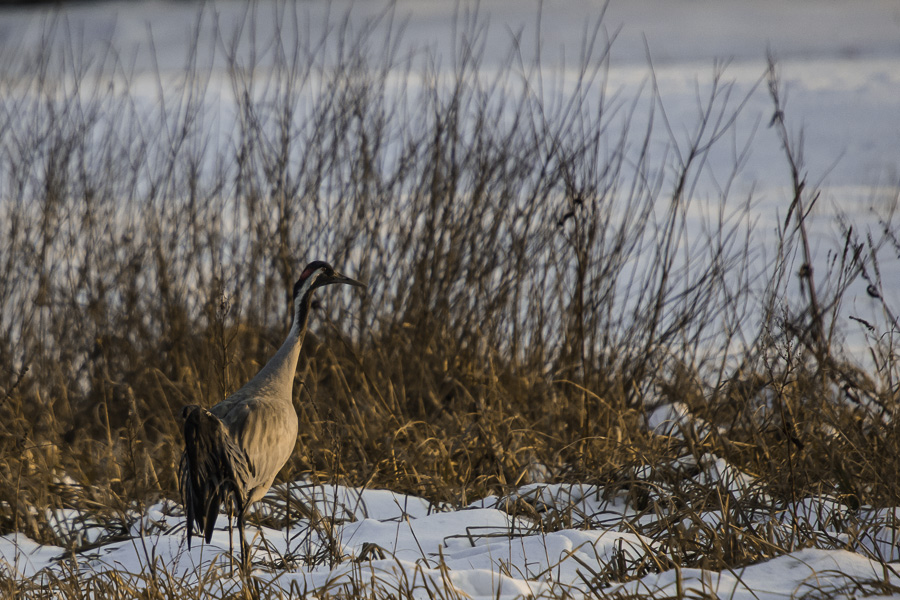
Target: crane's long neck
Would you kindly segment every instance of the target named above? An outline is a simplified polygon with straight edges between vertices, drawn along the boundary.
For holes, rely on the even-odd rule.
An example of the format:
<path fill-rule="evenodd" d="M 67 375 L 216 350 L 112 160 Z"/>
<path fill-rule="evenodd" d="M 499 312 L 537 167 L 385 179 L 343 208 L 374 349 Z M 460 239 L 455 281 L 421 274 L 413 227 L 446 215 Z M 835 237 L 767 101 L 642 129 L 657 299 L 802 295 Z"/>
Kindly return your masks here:
<path fill-rule="evenodd" d="M 273 397 L 291 399 L 293 381 L 303 340 L 306 333 L 312 291 L 310 283 L 302 287 L 294 297 L 294 314 L 291 328 L 284 342 L 274 355 L 251 381 L 248 385 Z"/>

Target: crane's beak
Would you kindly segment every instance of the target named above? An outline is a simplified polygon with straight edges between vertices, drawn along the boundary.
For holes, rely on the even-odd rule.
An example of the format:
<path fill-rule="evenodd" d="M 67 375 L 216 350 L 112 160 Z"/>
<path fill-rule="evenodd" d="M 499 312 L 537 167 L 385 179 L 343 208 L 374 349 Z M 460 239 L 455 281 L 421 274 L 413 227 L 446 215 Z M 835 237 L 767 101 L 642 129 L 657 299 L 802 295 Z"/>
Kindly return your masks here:
<path fill-rule="evenodd" d="M 367 285 L 335 271 L 331 276 L 329 276 L 327 281 L 323 282 L 326 284 L 345 284 L 365 288 L 367 288 Z"/>

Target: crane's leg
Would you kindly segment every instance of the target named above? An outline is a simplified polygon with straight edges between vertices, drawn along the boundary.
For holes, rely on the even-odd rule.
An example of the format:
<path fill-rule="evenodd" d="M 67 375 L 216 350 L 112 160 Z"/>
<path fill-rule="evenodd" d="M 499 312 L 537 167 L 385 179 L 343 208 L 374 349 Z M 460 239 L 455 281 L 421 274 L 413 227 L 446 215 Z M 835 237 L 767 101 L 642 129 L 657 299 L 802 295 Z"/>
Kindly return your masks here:
<path fill-rule="evenodd" d="M 234 571 L 234 563 L 233 526 L 233 508 L 230 502 L 227 515 L 228 521 L 229 545 L 229 554 L 231 566 L 232 575 Z"/>
<path fill-rule="evenodd" d="M 244 524 L 244 507 L 239 505 L 237 512 L 237 524 L 239 532 L 239 536 L 241 549 L 241 568 L 244 574 L 249 574 L 249 549 L 245 541 Z"/>

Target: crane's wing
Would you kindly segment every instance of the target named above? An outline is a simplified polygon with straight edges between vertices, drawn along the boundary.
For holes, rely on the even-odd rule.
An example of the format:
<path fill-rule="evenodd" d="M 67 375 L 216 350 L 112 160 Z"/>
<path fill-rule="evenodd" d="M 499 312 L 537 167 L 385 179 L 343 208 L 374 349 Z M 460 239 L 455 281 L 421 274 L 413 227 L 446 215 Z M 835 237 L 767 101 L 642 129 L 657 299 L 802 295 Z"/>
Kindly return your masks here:
<path fill-rule="evenodd" d="M 187 537 L 189 549 L 195 521 L 207 543 L 210 539 L 222 503 L 230 493 L 241 511 L 244 500 L 241 495 L 249 472 L 245 456 L 230 435 L 227 428 L 220 419 L 207 410 L 197 405 L 191 405 L 184 408 L 182 415 L 184 419 L 183 429 L 185 448 L 179 467 L 179 481 L 187 519 Z"/>
<path fill-rule="evenodd" d="M 245 495 L 244 499 L 247 504 L 260 500 L 269 488 L 279 471 L 290 457 L 297 439 L 298 425 L 297 416 L 292 404 L 268 398 L 250 397 L 236 405 L 225 414 L 221 414 L 216 407 L 212 409 L 225 425 L 244 456 L 247 467 L 246 487 L 242 488 Z"/>

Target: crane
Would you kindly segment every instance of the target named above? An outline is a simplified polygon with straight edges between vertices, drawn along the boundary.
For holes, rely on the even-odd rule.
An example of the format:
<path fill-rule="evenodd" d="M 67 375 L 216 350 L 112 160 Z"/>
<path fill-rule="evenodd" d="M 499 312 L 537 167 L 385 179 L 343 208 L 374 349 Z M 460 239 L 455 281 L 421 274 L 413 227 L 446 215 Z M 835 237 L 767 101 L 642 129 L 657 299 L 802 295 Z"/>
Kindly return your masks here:
<path fill-rule="evenodd" d="M 188 548 L 190 548 L 194 522 L 205 539 L 209 544 L 220 507 L 225 501 L 230 501 L 236 512 L 241 548 L 241 567 L 246 573 L 248 548 L 244 538 L 243 517 L 248 506 L 262 498 L 293 450 L 298 435 L 298 419 L 292 403 L 292 386 L 301 347 L 306 331 L 312 293 L 318 288 L 331 284 L 346 284 L 366 288 L 365 284 L 338 273 L 325 261 L 314 261 L 305 267 L 293 288 L 293 321 L 287 337 L 275 354 L 253 378 L 237 391 L 209 409 L 196 405 L 186 406 L 182 412 L 185 448 L 179 466 L 179 481 L 186 514 Z"/>

